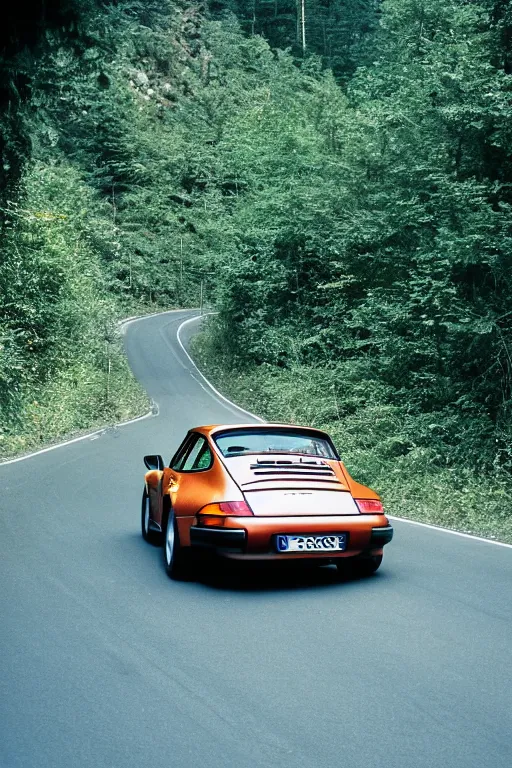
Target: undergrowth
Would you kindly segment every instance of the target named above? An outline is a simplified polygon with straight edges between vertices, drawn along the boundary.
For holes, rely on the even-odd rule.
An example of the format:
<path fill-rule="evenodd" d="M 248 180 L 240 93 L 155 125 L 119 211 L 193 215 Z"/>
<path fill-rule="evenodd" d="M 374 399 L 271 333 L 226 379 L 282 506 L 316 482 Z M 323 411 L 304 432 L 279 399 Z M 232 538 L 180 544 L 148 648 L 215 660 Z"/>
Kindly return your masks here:
<path fill-rule="evenodd" d="M 31 388 L 20 402 L 16 420 L 0 427 L 0 460 L 24 454 L 65 438 L 69 438 L 100 427 L 105 427 L 142 414 L 149 409 L 149 399 L 133 376 L 124 352 L 120 335 L 116 334 L 111 344 L 103 365 L 99 366 L 93 355 L 82 357 L 67 369 L 59 373 L 55 379 L 37 388 Z"/>
<path fill-rule="evenodd" d="M 282 369 L 269 365 L 237 368 L 219 344 L 219 339 L 206 329 L 192 340 L 192 353 L 197 363 L 221 392 L 239 405 L 269 421 L 307 425 L 324 429 L 330 433 L 347 468 L 357 480 L 375 489 L 382 497 L 388 514 L 512 543 L 512 483 L 509 475 L 498 468 L 492 473 L 480 474 L 462 464 L 442 466 L 442 450 L 437 450 L 435 437 L 428 448 L 414 445 L 414 422 L 408 423 L 408 415 L 395 408 L 378 403 L 378 393 L 367 389 L 363 381 L 357 386 L 348 380 L 343 381 L 343 365 L 327 368 L 305 366 Z"/>

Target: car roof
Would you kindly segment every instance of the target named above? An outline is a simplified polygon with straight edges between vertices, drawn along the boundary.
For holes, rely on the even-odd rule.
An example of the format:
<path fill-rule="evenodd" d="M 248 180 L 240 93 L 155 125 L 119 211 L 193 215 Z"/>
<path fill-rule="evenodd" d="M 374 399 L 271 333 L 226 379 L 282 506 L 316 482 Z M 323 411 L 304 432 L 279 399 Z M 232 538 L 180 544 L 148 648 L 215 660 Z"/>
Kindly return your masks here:
<path fill-rule="evenodd" d="M 267 423 L 262 423 L 208 425 L 195 427 L 190 430 L 192 432 L 198 432 L 207 435 L 213 436 L 217 433 L 229 430 L 252 431 L 250 430 L 258 431 L 277 428 L 302 432 L 306 431 L 309 433 L 313 432 L 321 436 L 325 436 L 329 437 L 327 433 L 314 427 L 277 423 Z"/>

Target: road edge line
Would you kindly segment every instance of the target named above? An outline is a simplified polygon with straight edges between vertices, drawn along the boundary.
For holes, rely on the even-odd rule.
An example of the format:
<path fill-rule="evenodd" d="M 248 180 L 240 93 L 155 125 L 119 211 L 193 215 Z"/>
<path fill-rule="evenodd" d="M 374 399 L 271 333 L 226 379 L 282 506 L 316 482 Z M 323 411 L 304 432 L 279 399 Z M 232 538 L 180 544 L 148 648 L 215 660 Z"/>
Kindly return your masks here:
<path fill-rule="evenodd" d="M 117 321 L 117 324 L 123 334 L 123 328 L 134 322 L 152 318 L 157 316 L 180 312 L 195 311 L 199 311 L 199 308 L 190 307 L 192 308 L 182 308 L 169 310 L 165 310 L 160 312 L 156 312 L 149 314 L 136 316 L 132 316 Z"/>
<path fill-rule="evenodd" d="M 181 339 L 181 331 L 183 327 L 189 323 L 199 320 L 209 314 L 216 314 L 212 312 L 190 318 L 181 323 L 177 330 L 177 340 L 182 350 L 195 369 L 207 385 L 218 398 L 233 407 L 237 410 L 255 419 L 261 423 L 265 423 L 265 420 L 253 413 L 239 406 L 220 393 L 201 371 L 188 352 Z"/>
<path fill-rule="evenodd" d="M 86 439 L 101 435 L 110 429 L 122 428 L 123 427 L 153 416 L 157 416 L 159 412 L 159 405 L 151 398 L 151 409 L 144 414 L 130 419 L 129 420 L 106 425 L 84 434 L 37 450 L 33 452 L 17 457 L 0 461 L 0 467 L 23 461 L 31 458 Z M 170 314 L 170 313 L 187 311 L 187 308 L 181 309 L 166 310 L 162 312 L 158 312 L 147 315 L 133 316 L 116 321 L 122 334 L 124 334 L 124 328 L 131 323 L 160 315 Z M 189 311 L 196 311 L 192 307 Z"/>
<path fill-rule="evenodd" d="M 436 525 L 390 515 L 386 515 L 390 520 L 394 520 L 442 532 L 465 538 L 471 539 L 507 548 L 512 549 L 512 544 L 478 536 L 474 534 L 470 534 Z"/>
<path fill-rule="evenodd" d="M 428 528 L 453 535 L 503 547 L 512 549 L 512 544 L 493 540 L 471 534 L 461 532 L 443 527 L 395 516 L 387 515 L 388 519 Z M 196 321 L 208 314 L 216 314 L 214 313 L 206 313 L 186 320 L 178 327 L 177 334 L 177 338 L 181 348 L 189 360 L 209 387 L 222 400 L 243 413 L 245 413 L 265 424 L 263 419 L 237 405 L 223 395 L 217 390 L 200 370 L 182 343 L 180 335 L 181 329 L 187 324 Z"/>

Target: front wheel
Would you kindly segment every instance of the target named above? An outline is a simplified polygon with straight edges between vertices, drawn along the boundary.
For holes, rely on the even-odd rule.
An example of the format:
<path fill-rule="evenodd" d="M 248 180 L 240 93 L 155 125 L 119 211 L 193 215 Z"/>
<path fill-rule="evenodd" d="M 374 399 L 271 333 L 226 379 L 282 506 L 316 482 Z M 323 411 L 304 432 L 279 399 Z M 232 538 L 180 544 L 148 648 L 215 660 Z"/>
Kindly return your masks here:
<path fill-rule="evenodd" d="M 191 559 L 190 552 L 181 546 L 178 528 L 175 516 L 171 508 L 168 514 L 164 540 L 164 560 L 166 571 L 169 577 L 176 580 L 185 580 L 191 577 Z"/>

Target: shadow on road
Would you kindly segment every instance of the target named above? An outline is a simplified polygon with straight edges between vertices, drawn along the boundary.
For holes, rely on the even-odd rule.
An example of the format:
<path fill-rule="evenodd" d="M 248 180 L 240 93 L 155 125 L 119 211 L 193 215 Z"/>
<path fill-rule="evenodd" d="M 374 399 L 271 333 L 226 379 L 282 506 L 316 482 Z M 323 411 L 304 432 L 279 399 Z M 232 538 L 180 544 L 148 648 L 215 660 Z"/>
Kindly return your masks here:
<path fill-rule="evenodd" d="M 236 592 L 263 592 L 305 590 L 313 588 L 341 588 L 356 584 L 373 583 L 387 580 L 385 571 L 369 577 L 359 577 L 348 570 L 341 574 L 334 565 L 319 566 L 315 564 L 295 562 L 281 563 L 256 562 L 250 563 L 226 560 L 219 557 L 210 557 L 201 554 L 197 560 L 186 583 L 191 586 L 205 587 L 209 589 Z M 134 562 L 139 561 L 141 569 L 151 568 L 155 576 L 162 579 L 162 584 L 173 583 L 167 577 L 161 548 L 145 543 L 138 533 L 129 535 L 118 552 L 124 552 L 132 567 Z"/>
<path fill-rule="evenodd" d="M 271 563 L 243 563 L 232 561 L 223 561 L 219 559 L 215 559 L 198 570 L 196 580 L 204 586 L 219 590 L 224 590 L 240 592 L 258 592 L 304 590 L 310 588 L 333 588 L 356 583 L 373 581 L 381 575 L 363 578 L 358 577 L 348 571 L 340 574 L 334 565 L 322 566 L 308 564 L 290 563 L 279 564 Z"/>

